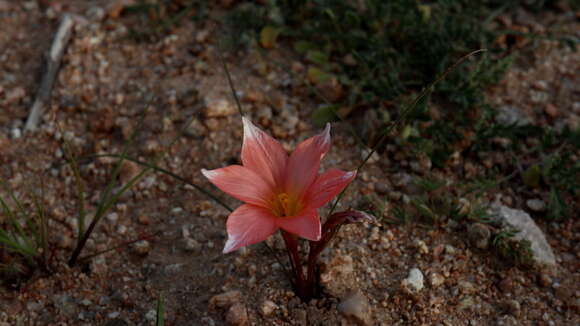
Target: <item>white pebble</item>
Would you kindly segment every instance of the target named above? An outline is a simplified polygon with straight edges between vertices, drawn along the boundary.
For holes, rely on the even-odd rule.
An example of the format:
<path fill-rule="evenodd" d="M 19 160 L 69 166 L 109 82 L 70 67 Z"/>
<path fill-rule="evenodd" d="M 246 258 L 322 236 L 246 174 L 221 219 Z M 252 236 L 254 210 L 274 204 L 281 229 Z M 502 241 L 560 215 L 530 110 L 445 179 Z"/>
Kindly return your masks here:
<path fill-rule="evenodd" d="M 21 137 L 22 136 L 22 132 L 21 132 L 20 128 L 14 128 L 11 130 L 11 134 L 12 138 L 17 139 Z"/>
<path fill-rule="evenodd" d="M 404 286 L 415 292 L 418 292 L 423 289 L 424 285 L 424 277 L 422 272 L 417 268 L 412 268 L 414 269 L 411 269 L 407 278 L 403 280 L 403 286 Z"/>

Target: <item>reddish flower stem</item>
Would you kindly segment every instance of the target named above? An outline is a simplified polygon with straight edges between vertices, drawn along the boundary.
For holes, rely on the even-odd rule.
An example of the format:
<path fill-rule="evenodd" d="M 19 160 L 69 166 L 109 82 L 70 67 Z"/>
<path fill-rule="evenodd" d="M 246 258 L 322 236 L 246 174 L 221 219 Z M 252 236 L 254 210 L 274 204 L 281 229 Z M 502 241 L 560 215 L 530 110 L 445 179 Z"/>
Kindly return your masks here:
<path fill-rule="evenodd" d="M 293 282 L 293 286 L 296 293 L 303 301 L 309 301 L 313 294 L 313 287 L 309 285 L 307 281 L 304 276 L 302 264 L 300 258 L 298 246 L 298 241 L 296 236 L 285 231 L 281 229 L 281 233 L 285 242 L 289 256 L 294 276 Z"/>
<path fill-rule="evenodd" d="M 294 280 L 301 283 L 304 279 L 301 262 L 300 261 L 298 246 L 298 241 L 296 236 L 285 231 L 281 230 L 282 235 L 286 245 L 291 263 L 295 278 L 297 278 Z"/>
<path fill-rule="evenodd" d="M 318 273 L 317 268 L 317 259 L 320 251 L 316 250 L 317 248 L 318 242 L 314 241 L 309 241 L 309 253 L 307 265 L 307 286 L 311 288 L 313 293 L 317 287 Z"/>
<path fill-rule="evenodd" d="M 318 278 L 317 259 L 321 252 L 326 248 L 342 226 L 346 224 L 356 223 L 365 221 L 375 222 L 374 218 L 362 212 L 349 210 L 343 212 L 335 213 L 326 221 L 322 227 L 321 237 L 319 241 L 309 241 L 309 253 L 307 261 L 307 273 L 305 279 L 303 268 L 300 259 L 298 247 L 298 241 L 296 236 L 285 231 L 281 230 L 282 235 L 284 239 L 294 275 L 292 280 L 295 293 L 303 302 L 307 302 L 315 296 L 318 289 Z"/>

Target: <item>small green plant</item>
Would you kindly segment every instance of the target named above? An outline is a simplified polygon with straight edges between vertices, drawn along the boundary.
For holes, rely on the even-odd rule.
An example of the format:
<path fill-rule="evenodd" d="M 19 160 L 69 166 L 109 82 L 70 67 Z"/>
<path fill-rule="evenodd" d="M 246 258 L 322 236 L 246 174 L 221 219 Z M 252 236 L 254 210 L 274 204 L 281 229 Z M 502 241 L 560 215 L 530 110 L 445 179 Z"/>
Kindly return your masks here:
<path fill-rule="evenodd" d="M 458 221 L 488 223 L 495 223 L 496 219 L 489 212 L 489 204 L 484 200 L 479 199 L 486 194 L 496 188 L 502 183 L 512 178 L 512 176 L 503 180 L 476 179 L 472 182 L 453 184 L 445 181 L 430 177 L 425 177 L 417 179 L 416 184 L 421 190 L 419 194 L 411 196 L 409 205 L 405 207 L 398 207 L 398 215 L 415 215 L 422 218 L 429 223 L 439 223 L 452 219 Z"/>
<path fill-rule="evenodd" d="M 467 219 L 473 221 L 483 223 L 495 223 L 496 219 L 494 215 L 489 213 L 489 205 L 485 205 L 478 203 L 476 203 L 476 204 L 472 206 L 467 215 Z"/>
<path fill-rule="evenodd" d="M 357 209 L 363 211 L 367 212 L 374 216 L 381 223 L 396 224 L 400 224 L 407 223 L 410 217 L 401 215 L 400 207 L 396 207 L 391 209 L 388 198 L 380 196 L 375 193 L 373 193 L 363 196 L 361 202 L 357 205 Z"/>
<path fill-rule="evenodd" d="M 268 11 L 265 7 L 256 5 L 252 3 L 244 3 L 233 10 L 227 13 L 223 19 L 223 34 L 221 41 L 223 47 L 230 50 L 234 50 L 248 46 L 255 43 L 257 41 L 260 29 L 264 27 L 268 22 Z"/>
<path fill-rule="evenodd" d="M 32 203 L 27 205 L 15 195 L 9 187 L 3 185 L 4 190 L 8 193 L 13 205 L 11 206 L 5 199 L 0 197 L 0 205 L 2 209 L 2 215 L 7 217 L 7 223 L 0 224 L 0 250 L 5 250 L 18 256 L 11 259 L 12 266 L 1 266 L 6 270 L 19 271 L 33 271 L 38 268 L 45 273 L 51 273 L 50 254 L 53 250 L 49 245 L 50 231 L 48 227 L 48 218 L 45 213 L 45 209 L 42 203 L 42 192 L 38 194 L 34 191 L 27 192 L 32 198 Z M 77 243 L 67 263 L 72 267 L 77 263 L 79 257 L 96 226 L 106 213 L 117 201 L 121 195 L 135 184 L 148 170 L 144 169 L 125 184 L 121 186 L 120 190 L 114 191 L 121 166 L 136 133 L 126 142 L 120 158 L 113 171 L 111 178 L 98 203 L 96 211 L 91 217 L 91 222 L 87 227 L 85 223 L 87 216 L 84 203 L 85 193 L 78 166 L 77 159 L 74 155 L 69 142 L 64 138 L 64 152 L 67 158 L 75 180 L 78 199 L 78 215 Z M 23 267 L 16 270 L 12 267 L 18 265 Z M 20 273 L 19 277 L 25 277 L 24 273 Z"/>
<path fill-rule="evenodd" d="M 168 33 L 186 17 L 190 17 L 195 21 L 207 18 L 208 10 L 208 0 L 183 0 L 155 1 L 138 0 L 135 4 L 125 7 L 124 12 L 139 19 L 139 29 L 132 27 L 129 28 L 129 34 L 131 38 L 140 41 L 153 41 L 159 39 Z"/>
<path fill-rule="evenodd" d="M 517 2 L 497 3 L 493 2 L 451 1 L 417 2 L 401 0 L 393 1 L 367 0 L 353 2 L 320 0 L 289 0 L 272 3 L 266 6 L 244 5 L 230 13 L 225 23 L 238 27 L 237 40 L 249 43 L 248 39 L 257 38 L 260 30 L 267 27 L 275 28 L 294 45 L 294 49 L 309 63 L 308 78 L 316 84 L 316 80 L 332 80 L 349 89 L 348 96 L 335 98 L 323 109 L 316 111 L 312 117 L 319 125 L 337 118 L 332 105 L 352 108 L 349 112 L 356 113 L 357 109 L 370 107 L 396 117 L 398 108 L 429 84 L 433 77 L 441 74 L 461 56 L 473 50 L 491 47 L 498 33 L 489 28 L 488 23 L 499 14 L 514 7 Z M 464 138 L 464 133 L 472 127 L 478 107 L 484 105 L 483 87 L 498 82 L 513 60 L 513 56 L 504 54 L 501 48 L 492 48 L 474 64 L 456 69 L 444 80 L 436 84 L 428 97 L 419 102 L 414 113 L 409 116 L 408 124 L 420 132 L 410 140 L 419 143 L 430 142 L 428 154 L 435 166 L 441 167 L 453 151 L 455 143 Z M 430 107 L 434 102 L 444 109 L 437 119 L 431 114 Z M 433 121 L 428 127 L 417 128 L 419 123 Z M 375 143 L 377 139 L 369 139 L 368 143 Z M 325 101 L 329 100 L 315 91 Z"/>
<path fill-rule="evenodd" d="M 412 216 L 411 213 L 406 210 L 402 207 L 397 206 L 392 209 L 394 220 L 395 223 L 400 224 L 407 224 L 412 220 Z"/>
<path fill-rule="evenodd" d="M 136 184 L 145 174 L 154 171 L 166 174 L 190 185 L 229 210 L 228 206 L 203 188 L 169 171 L 159 167 L 156 163 L 181 136 L 183 132 L 189 125 L 189 120 L 183 128 L 168 146 L 166 150 L 162 152 L 150 162 L 145 162 L 129 157 L 128 153 L 133 144 L 138 132 L 141 128 L 137 127 L 133 133 L 125 143 L 120 154 L 100 154 L 88 158 L 105 157 L 115 158 L 116 162 L 111 173 L 110 178 L 98 201 L 96 211 L 89 216 L 85 206 L 86 193 L 79 167 L 79 161 L 87 158 L 77 158 L 71 144 L 64 138 L 64 151 L 67 162 L 66 167 L 70 167 L 75 181 L 76 192 L 78 199 L 77 211 L 78 229 L 76 230 L 77 242 L 68 260 L 68 264 L 72 267 L 83 261 L 112 250 L 126 246 L 143 238 L 137 239 L 99 252 L 81 256 L 88 240 L 104 216 L 123 194 Z M 52 272 L 51 263 L 52 254 L 55 249 L 50 247 L 49 239 L 52 234 L 48 228 L 48 221 L 42 201 L 42 193 L 29 192 L 32 199 L 25 202 L 16 196 L 7 185 L 2 184 L 9 200 L 0 196 L 0 258 L 2 263 L 0 269 L 9 281 L 19 283 L 35 270 L 39 269 L 46 274 Z M 144 167 L 141 171 L 123 184 L 120 183 L 119 176 L 122 165 L 127 159 Z M 138 124 L 140 127 L 146 114 L 144 111 Z M 86 220 L 92 221 L 86 226 Z M 152 101 L 148 101 L 147 108 Z"/>
<path fill-rule="evenodd" d="M 151 169 L 143 169 L 124 184 L 119 184 L 118 178 L 121 171 L 121 168 L 142 124 L 147 111 L 144 111 L 141 115 L 138 125 L 124 145 L 119 159 L 114 166 L 110 179 L 98 202 L 97 207 L 91 218 L 91 222 L 86 228 L 85 223 L 87 215 L 84 205 L 85 192 L 78 166 L 78 162 L 76 157 L 69 142 L 65 140 L 64 149 L 68 162 L 72 169 L 77 189 L 78 203 L 78 224 L 77 243 L 68 261 L 68 265 L 72 267 L 76 264 L 88 240 L 98 224 L 109 210 L 119 199 L 123 194 L 137 183 Z M 146 109 L 151 102 L 152 98 L 147 103 Z"/>
<path fill-rule="evenodd" d="M 19 282 L 20 277 L 32 269 L 39 268 L 44 271 L 48 271 L 49 267 L 48 261 L 49 257 L 48 236 L 48 221 L 43 209 L 37 198 L 34 199 L 34 208 L 24 204 L 13 192 L 6 188 L 13 206 L 9 204 L 6 200 L 0 197 L 0 203 L 2 210 L 0 216 L 7 219 L 0 228 L 0 253 L 5 250 L 10 257 L 4 257 L 0 263 L 0 271 L 7 272 L 12 275 L 15 281 Z"/>
<path fill-rule="evenodd" d="M 547 217 L 552 220 L 560 220 L 570 216 L 570 212 L 578 210 L 578 201 L 576 200 L 580 194 L 580 163 L 571 159 L 570 151 L 564 153 L 557 153 L 549 157 L 545 161 L 544 168 L 542 172 L 543 179 L 549 186 L 549 193 L 548 212 Z"/>
<path fill-rule="evenodd" d="M 419 193 L 411 197 L 410 202 L 410 206 L 416 215 L 424 219 L 430 223 L 437 223 L 450 218 L 455 218 L 459 213 L 459 208 L 457 200 L 454 197 L 453 188 L 449 186 L 445 180 L 441 180 L 431 177 L 425 177 L 423 178 L 418 178 L 415 182 L 419 189 Z"/>
<path fill-rule="evenodd" d="M 492 241 L 492 245 L 501 257 L 507 259 L 516 265 L 524 268 L 531 267 L 534 263 L 533 254 L 531 250 L 530 243 L 528 240 L 515 240 L 514 237 L 519 231 L 515 230 L 504 230 L 496 234 L 495 234 Z"/>

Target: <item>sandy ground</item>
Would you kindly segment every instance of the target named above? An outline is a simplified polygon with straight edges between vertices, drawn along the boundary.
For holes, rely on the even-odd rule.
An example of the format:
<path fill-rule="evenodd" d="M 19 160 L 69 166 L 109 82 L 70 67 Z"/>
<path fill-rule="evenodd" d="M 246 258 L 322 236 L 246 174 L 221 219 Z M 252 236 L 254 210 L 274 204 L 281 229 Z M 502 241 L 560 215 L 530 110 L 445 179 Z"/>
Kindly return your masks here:
<path fill-rule="evenodd" d="M 114 14 L 117 1 L 77 2 L 62 1 L 50 7 L 0 0 L 0 135 L 0 178 L 28 203 L 32 193 L 39 193 L 50 220 L 50 273 L 32 272 L 29 279 L 5 276 L 5 286 L 0 289 L 0 325 L 154 325 L 157 299 L 161 293 L 166 301 L 166 325 L 449 325 L 579 325 L 580 300 L 580 222 L 576 217 L 557 224 L 537 219 L 557 257 L 557 267 L 521 269 L 501 258 L 494 251 L 474 248 L 467 239 L 468 224 L 445 220 L 435 223 L 385 223 L 381 226 L 355 225 L 345 227 L 331 250 L 323 252 L 324 296 L 303 304 L 293 294 L 281 264 L 287 264 L 279 235 L 267 240 L 273 252 L 259 244 L 226 256 L 221 253 L 226 237 L 225 222 L 229 212 L 194 189 L 167 175 L 150 173 L 112 207 L 87 244 L 85 255 L 138 239 L 144 240 L 112 250 L 69 269 L 66 264 L 76 240 L 77 193 L 72 170 L 62 162 L 65 139 L 79 157 L 95 153 L 118 153 L 135 129 L 139 130 L 128 154 L 145 161 L 160 157 L 156 164 L 212 191 L 234 208 L 240 204 L 220 193 L 201 176 L 200 168 L 215 168 L 238 162 L 242 135 L 241 120 L 233 103 L 217 52 L 218 34 L 211 23 L 185 21 L 168 35 L 155 42 L 137 42 L 129 36 L 129 28 L 140 22 L 132 16 Z M 288 148 L 319 131 L 310 124 L 310 114 L 317 104 L 302 79 L 306 63 L 280 49 L 269 50 L 267 59 L 259 51 L 251 50 L 228 54 L 226 58 L 247 114 Z M 515 65 L 503 82 L 488 91 L 496 105 L 520 104 L 537 124 L 577 124 L 579 114 L 578 81 L 579 55 L 548 42 L 531 53 L 533 59 Z M 389 199 L 384 215 L 393 217 L 392 208 L 400 206 L 417 190 L 400 180 L 402 175 L 413 177 L 433 175 L 459 181 L 452 168 L 419 170 L 411 168 L 422 159 L 393 145 L 364 169 L 341 203 L 342 208 L 359 207 L 370 194 Z M 37 132 L 23 133 L 23 126 L 41 77 L 44 57 L 58 24 L 57 18 L 65 10 L 75 13 L 76 25 L 49 105 Z M 362 155 L 344 122 L 333 125 L 333 147 L 323 162 L 323 168 L 355 169 Z M 80 167 L 89 211 L 94 211 L 114 167 L 114 160 L 104 158 L 81 161 Z M 497 190 L 504 204 L 524 209 L 525 196 L 508 187 Z M 416 291 L 402 283 L 414 267 L 424 275 L 424 287 Z M 137 164 L 125 163 L 118 179 L 124 183 L 141 170 Z M 462 164 L 471 164 L 476 172 L 485 170 L 486 163 L 464 159 Z M 3 251 L 0 263 L 9 264 L 19 260 Z M 181 137 L 178 132 L 190 117 L 194 121 Z M 484 200 L 497 200 L 491 193 Z"/>

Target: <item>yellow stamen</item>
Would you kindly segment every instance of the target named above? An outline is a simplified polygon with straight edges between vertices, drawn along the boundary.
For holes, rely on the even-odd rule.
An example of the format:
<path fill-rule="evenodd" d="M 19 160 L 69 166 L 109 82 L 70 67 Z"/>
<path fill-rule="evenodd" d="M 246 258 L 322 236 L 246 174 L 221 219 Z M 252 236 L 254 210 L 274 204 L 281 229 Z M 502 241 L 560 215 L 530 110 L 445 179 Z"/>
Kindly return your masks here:
<path fill-rule="evenodd" d="M 276 216 L 281 217 L 292 216 L 296 215 L 299 211 L 301 207 L 299 201 L 294 198 L 289 196 L 287 193 L 283 192 L 276 195 L 272 202 L 272 211 Z"/>
<path fill-rule="evenodd" d="M 282 193 L 278 195 L 278 199 L 281 205 L 284 212 L 287 213 L 288 213 L 289 207 L 289 197 L 286 193 Z"/>

